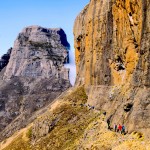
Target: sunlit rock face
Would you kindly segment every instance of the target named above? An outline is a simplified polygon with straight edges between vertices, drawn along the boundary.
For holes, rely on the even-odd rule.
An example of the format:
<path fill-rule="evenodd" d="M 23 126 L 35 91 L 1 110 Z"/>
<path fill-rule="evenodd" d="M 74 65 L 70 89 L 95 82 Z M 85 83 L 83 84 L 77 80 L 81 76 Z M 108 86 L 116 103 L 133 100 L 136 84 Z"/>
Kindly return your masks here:
<path fill-rule="evenodd" d="M 38 78 L 40 77 L 45 78 L 49 78 L 53 76 L 56 76 L 61 78 L 68 79 L 69 74 L 69 70 L 65 68 L 63 64 L 68 62 L 69 58 L 68 57 L 68 50 L 69 44 L 67 41 L 66 36 L 63 30 L 61 29 L 48 29 L 37 26 L 32 26 L 24 29 L 23 30 L 18 36 L 14 44 L 9 64 L 7 66 L 4 76 L 4 78 L 10 79 L 11 77 L 16 76 L 31 77 Z"/>
<path fill-rule="evenodd" d="M 0 140 L 10 136 L 18 129 L 23 127 L 32 121 L 37 117 L 40 112 L 38 112 L 40 109 L 48 105 L 57 97 L 64 91 L 65 91 L 70 87 L 69 74 L 69 69 L 65 68 L 63 64 L 68 63 L 69 59 L 68 50 L 70 45 L 67 41 L 65 32 L 61 29 L 51 29 L 45 28 L 38 26 L 31 26 L 24 28 L 15 41 L 8 64 L 7 63 L 6 69 L 0 72 L 0 135 Z"/>
<path fill-rule="evenodd" d="M 124 123 L 127 127 L 129 132 L 135 130 L 139 130 L 146 134 L 150 129 L 150 89 L 150 31 L 150 8 L 148 0 L 124 0 L 126 1 L 118 0 L 91 0 L 89 4 L 84 9 L 77 17 L 74 26 L 75 46 L 77 73 L 76 85 L 84 84 L 89 96 L 89 103 L 96 106 L 98 109 L 102 109 L 107 112 L 108 116 L 111 116 L 111 122 Z"/>

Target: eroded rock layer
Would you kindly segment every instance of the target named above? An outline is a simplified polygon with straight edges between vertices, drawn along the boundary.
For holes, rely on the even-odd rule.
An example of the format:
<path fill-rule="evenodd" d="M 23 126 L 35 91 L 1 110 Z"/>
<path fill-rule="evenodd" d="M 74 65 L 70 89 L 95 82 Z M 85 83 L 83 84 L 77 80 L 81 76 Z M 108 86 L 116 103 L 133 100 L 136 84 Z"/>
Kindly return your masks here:
<path fill-rule="evenodd" d="M 0 87 L 0 140 L 2 140 L 6 137 L 8 137 L 14 133 L 17 130 L 23 127 L 28 124 L 36 118 L 40 112 L 36 112 L 50 103 L 64 91 L 70 87 L 69 74 L 69 69 L 64 67 L 64 63 L 66 63 L 69 61 L 68 52 L 69 44 L 67 41 L 65 32 L 61 29 L 49 29 L 38 26 L 31 26 L 24 29 L 18 36 L 14 44 L 9 61 L 8 66 L 7 64 L 6 69 L 1 72 Z"/>
<path fill-rule="evenodd" d="M 121 123 L 125 124 L 130 132 L 134 130 L 139 130 L 146 134 L 150 129 L 150 64 L 150 16 L 150 2 L 147 0 L 105 0 L 91 0 L 90 2 L 78 16 L 76 19 L 74 27 L 75 44 L 76 54 L 77 76 L 76 85 L 85 84 L 85 87 L 89 96 L 88 103 L 106 111 L 112 122 Z"/>

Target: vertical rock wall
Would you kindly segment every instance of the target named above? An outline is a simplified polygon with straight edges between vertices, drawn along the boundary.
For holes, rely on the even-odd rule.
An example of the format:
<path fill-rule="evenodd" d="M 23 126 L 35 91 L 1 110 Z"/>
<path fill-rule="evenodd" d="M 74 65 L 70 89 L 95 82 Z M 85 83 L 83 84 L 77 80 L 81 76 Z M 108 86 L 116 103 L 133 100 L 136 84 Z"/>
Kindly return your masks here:
<path fill-rule="evenodd" d="M 91 0 L 90 4 L 83 10 L 77 18 L 75 22 L 74 30 L 75 40 L 76 55 L 77 73 L 77 84 L 81 81 L 87 85 L 117 85 L 124 84 L 131 81 L 132 74 L 136 69 L 138 61 L 140 56 L 141 42 L 144 21 L 143 20 L 146 12 L 143 12 L 144 6 L 141 0 L 139 1 L 132 1 L 128 0 L 124 1 L 116 0 L 117 1 L 105 0 L 107 1 L 99 0 Z"/>
<path fill-rule="evenodd" d="M 101 109 L 107 112 L 107 117 L 111 117 L 111 123 L 124 123 L 127 127 L 129 132 L 135 130 L 139 130 L 146 134 L 150 127 L 150 93 L 150 31 L 150 26 L 149 22 L 150 18 L 150 2 L 147 0 L 92 0 L 77 17 L 75 22 L 74 29 L 76 56 L 77 74 L 76 85 L 84 84 L 89 97 L 88 103 L 96 106 L 97 109 Z"/>
<path fill-rule="evenodd" d="M 86 6 L 86 7 L 77 18 L 75 22 L 74 30 L 75 40 L 76 57 L 77 73 L 77 83 L 85 83 L 86 85 L 90 85 L 111 84 L 109 60 L 111 57 L 112 51 L 111 47 L 112 39 L 112 34 L 113 30 L 112 25 L 112 16 L 111 11 L 112 7 L 110 2 L 105 2 L 96 0 L 92 0 L 89 5 Z"/>

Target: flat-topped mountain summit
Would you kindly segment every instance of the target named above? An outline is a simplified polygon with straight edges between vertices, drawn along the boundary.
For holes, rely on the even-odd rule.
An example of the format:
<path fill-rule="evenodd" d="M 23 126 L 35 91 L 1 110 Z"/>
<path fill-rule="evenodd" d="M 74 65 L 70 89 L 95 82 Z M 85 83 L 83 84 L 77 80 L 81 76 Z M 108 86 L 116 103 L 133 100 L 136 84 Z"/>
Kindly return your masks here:
<path fill-rule="evenodd" d="M 39 77 L 44 78 L 49 78 L 53 76 L 59 77 L 64 79 L 68 79 L 69 75 L 68 73 L 69 71 L 68 69 L 64 68 L 63 64 L 68 62 L 69 60 L 68 52 L 69 44 L 67 41 L 66 36 L 63 30 L 59 28 L 57 29 L 53 29 L 43 28 L 39 26 L 32 26 L 22 29 L 24 30 L 20 33 L 15 41 L 11 56 L 4 75 L 4 78 L 10 78 L 14 76 L 30 77 L 39 78 Z"/>

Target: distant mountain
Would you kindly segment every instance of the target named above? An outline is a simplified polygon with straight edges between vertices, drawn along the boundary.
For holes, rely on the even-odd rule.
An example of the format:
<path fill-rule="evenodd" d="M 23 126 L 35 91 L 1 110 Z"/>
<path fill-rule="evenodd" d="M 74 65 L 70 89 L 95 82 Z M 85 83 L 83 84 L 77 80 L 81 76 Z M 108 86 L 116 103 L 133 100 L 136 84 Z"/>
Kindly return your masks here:
<path fill-rule="evenodd" d="M 61 29 L 49 29 L 38 26 L 31 26 L 23 29 L 23 30 L 18 36 L 14 43 L 14 47 L 8 51 L 8 53 L 2 56 L 1 63 L 6 63 L 1 66 L 6 66 L 5 70 L 1 72 L 0 89 L 0 140 L 13 134 L 17 130 L 26 125 L 36 118 L 35 111 L 39 110 L 47 105 L 51 102 L 64 91 L 70 87 L 69 74 L 69 69 L 64 67 L 64 63 L 67 63 L 69 59 L 68 50 L 69 44 L 67 41 L 65 32 Z"/>

